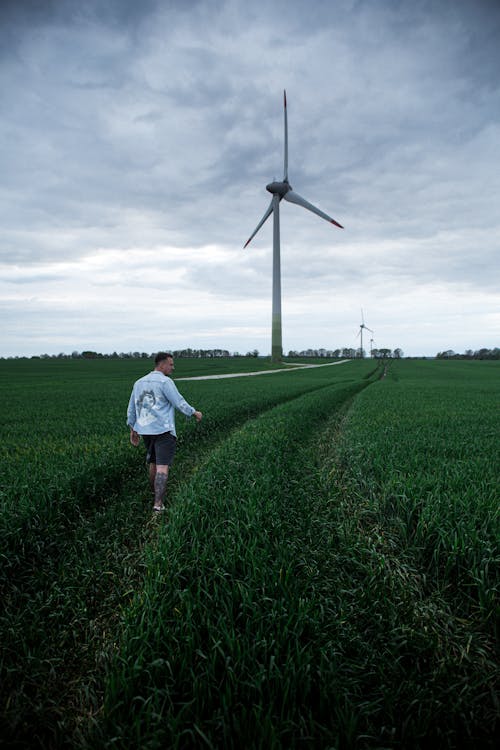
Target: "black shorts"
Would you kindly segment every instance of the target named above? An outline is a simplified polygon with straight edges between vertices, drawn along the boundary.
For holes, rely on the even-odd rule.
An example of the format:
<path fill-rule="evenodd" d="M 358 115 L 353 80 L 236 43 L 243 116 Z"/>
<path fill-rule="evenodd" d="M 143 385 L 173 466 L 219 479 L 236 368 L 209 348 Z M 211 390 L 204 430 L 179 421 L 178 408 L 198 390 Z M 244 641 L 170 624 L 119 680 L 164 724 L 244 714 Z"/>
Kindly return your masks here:
<path fill-rule="evenodd" d="M 166 465 L 171 466 L 174 458 L 176 446 L 176 437 L 169 432 L 153 435 L 142 435 L 147 451 L 146 462 L 158 465 Z"/>

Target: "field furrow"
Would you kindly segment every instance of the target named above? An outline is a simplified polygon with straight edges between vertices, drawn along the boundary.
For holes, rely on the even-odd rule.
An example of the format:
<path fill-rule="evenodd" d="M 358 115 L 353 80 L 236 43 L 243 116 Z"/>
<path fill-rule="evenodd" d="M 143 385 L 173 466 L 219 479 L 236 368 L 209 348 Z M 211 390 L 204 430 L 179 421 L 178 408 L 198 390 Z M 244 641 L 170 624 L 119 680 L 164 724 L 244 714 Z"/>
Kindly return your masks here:
<path fill-rule="evenodd" d="M 197 746 L 197 726 L 210 746 L 239 747 L 242 741 L 268 747 L 292 745 L 296 734 L 305 741 L 316 725 L 309 702 L 303 707 L 302 699 L 314 698 L 317 685 L 315 673 L 318 601 L 307 596 L 308 576 L 300 576 L 298 563 L 311 530 L 311 472 L 317 436 L 330 418 L 339 420 L 348 403 L 365 383 L 312 392 L 248 422 L 213 452 L 201 468 L 180 490 L 162 532 L 150 549 L 146 585 L 124 611 L 120 638 L 108 672 L 104 713 L 98 719 L 91 745 L 116 747 Z"/>
<path fill-rule="evenodd" d="M 58 742 L 78 725 L 78 716 L 96 710 L 99 704 L 98 674 L 103 660 L 100 651 L 116 624 L 116 613 L 133 591 L 139 589 L 147 573 L 141 550 L 153 531 L 145 520 L 150 518 L 150 497 L 145 481 L 142 451 L 134 452 L 128 444 L 123 419 L 123 399 L 119 434 L 109 417 L 102 435 L 91 436 L 97 450 L 88 450 L 89 438 L 82 440 L 79 460 L 73 465 L 74 447 L 58 450 L 64 442 L 59 432 L 49 441 L 47 433 L 40 436 L 45 445 L 44 460 L 38 455 L 19 485 L 3 484 L 11 499 L 4 502 L 0 518 L 3 541 L 1 577 L 2 595 L 2 689 L 4 736 L 21 743 L 33 743 L 33 727 L 37 727 L 39 745 L 45 747 Z M 199 398 L 208 413 L 202 430 L 189 423 L 180 423 L 180 447 L 170 486 L 171 498 L 207 453 L 239 425 L 278 402 L 285 402 L 304 392 L 325 388 L 325 378 L 307 377 L 302 373 L 287 375 L 288 381 L 263 390 L 256 380 L 232 389 L 229 403 L 225 384 L 195 384 L 189 397 Z M 15 426 L 22 433 L 22 421 Z"/>
<path fill-rule="evenodd" d="M 2 469 L 0 520 L 2 608 L 0 612 L 2 737 L 9 748 L 64 747 L 152 750 L 159 747 L 374 748 L 493 748 L 499 715 L 497 642 L 499 577 L 498 424 L 492 405 L 499 399 L 498 366 L 493 362 L 399 362 L 378 370 L 369 362 L 249 378 L 182 382 L 183 395 L 206 414 L 201 425 L 179 419 L 179 449 L 169 483 L 169 511 L 164 517 L 152 517 L 142 451 L 128 445 L 123 416 L 132 380 L 141 374 L 144 364 L 100 363 L 98 382 L 89 380 L 89 363 L 79 364 L 70 383 L 67 366 L 40 383 L 20 368 L 0 454 Z M 33 395 L 33 409 L 26 409 L 26 393 Z M 181 375 L 198 374 L 193 363 Z"/>

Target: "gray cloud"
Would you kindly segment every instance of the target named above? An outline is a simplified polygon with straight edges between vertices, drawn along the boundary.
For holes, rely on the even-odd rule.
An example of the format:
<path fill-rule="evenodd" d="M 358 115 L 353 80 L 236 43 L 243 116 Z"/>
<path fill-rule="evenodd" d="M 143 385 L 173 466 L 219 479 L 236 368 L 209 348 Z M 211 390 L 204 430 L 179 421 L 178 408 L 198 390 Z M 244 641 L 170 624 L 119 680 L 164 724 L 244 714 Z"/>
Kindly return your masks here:
<path fill-rule="evenodd" d="M 0 158 L 0 261 L 8 271 L 0 287 L 10 309 L 18 309 L 9 290 L 47 286 L 47 300 L 57 297 L 57 281 L 77 287 L 87 272 L 54 270 L 52 264 L 70 260 L 85 269 L 88 257 L 123 258 L 125 279 L 118 280 L 107 267 L 94 284 L 127 285 L 138 275 L 142 286 L 155 290 L 154 263 L 166 270 L 175 247 L 176 287 L 221 300 L 233 299 L 232 315 L 246 329 L 244 301 L 263 303 L 270 286 L 271 219 L 244 254 L 241 248 L 269 204 L 265 183 L 282 174 L 283 144 L 282 89 L 288 88 L 290 180 L 296 191 L 337 218 L 347 229 L 340 233 L 297 206 L 282 206 L 283 287 L 292 295 L 310 294 L 311 310 L 324 290 L 341 285 L 360 298 L 395 288 L 419 295 L 429 284 L 440 283 L 461 310 L 464 294 L 493 293 L 498 287 L 500 177 L 495 163 L 500 143 L 499 6 L 493 2 L 339 2 L 332 19 L 331 3 L 315 2 L 309 9 L 301 3 L 185 2 L 116 3 L 38 2 L 2 3 L 0 73 L 3 107 L 0 132 L 5 147 Z M 108 350 L 119 348 L 123 330 L 110 329 Z M 50 315 L 51 301 L 38 318 L 40 349 L 44 349 L 43 318 Z M 475 339 L 463 346 L 480 346 L 485 329 L 480 318 Z M 17 329 L 17 352 L 9 344 L 8 353 L 23 353 L 25 336 Z M 193 314 L 179 299 L 179 326 Z M 238 350 L 236 333 L 226 345 L 213 331 L 219 345 Z M 155 253 L 140 265 L 137 249 Z M 428 333 L 419 311 L 423 351 Z M 185 323 L 186 340 L 201 327 Z M 493 318 L 487 335 L 499 336 Z M 266 351 L 266 339 L 250 344 Z M 76 325 L 66 338 L 79 339 Z M 206 312 L 200 306 L 197 319 L 204 321 Z M 113 296 L 122 316 L 124 304 Z"/>

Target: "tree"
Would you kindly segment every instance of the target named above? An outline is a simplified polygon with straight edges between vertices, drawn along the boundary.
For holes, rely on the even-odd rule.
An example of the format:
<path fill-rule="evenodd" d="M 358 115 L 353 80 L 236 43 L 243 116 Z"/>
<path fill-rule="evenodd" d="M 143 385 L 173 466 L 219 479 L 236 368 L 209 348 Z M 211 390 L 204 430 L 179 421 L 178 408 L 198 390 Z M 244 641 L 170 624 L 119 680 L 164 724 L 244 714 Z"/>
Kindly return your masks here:
<path fill-rule="evenodd" d="M 379 357 L 386 359 L 387 358 L 391 358 L 392 354 L 392 353 L 391 349 L 387 348 L 380 348 L 378 349 Z"/>

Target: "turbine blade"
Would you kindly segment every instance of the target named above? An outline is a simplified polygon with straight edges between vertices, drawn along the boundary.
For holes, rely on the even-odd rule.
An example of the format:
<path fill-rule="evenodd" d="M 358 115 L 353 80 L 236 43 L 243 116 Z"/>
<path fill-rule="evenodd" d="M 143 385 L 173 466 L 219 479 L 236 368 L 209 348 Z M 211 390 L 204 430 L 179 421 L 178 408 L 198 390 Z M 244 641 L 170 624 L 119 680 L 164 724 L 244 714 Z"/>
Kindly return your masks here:
<path fill-rule="evenodd" d="M 269 206 L 262 219 L 254 231 L 245 244 L 243 248 L 246 248 L 250 242 L 260 229 L 273 211 L 273 201 L 272 199 Z"/>
<path fill-rule="evenodd" d="M 284 90 L 284 174 L 283 181 L 288 181 L 288 134 L 287 113 L 287 109 L 286 90 Z"/>
<path fill-rule="evenodd" d="M 303 207 L 307 209 L 340 228 L 345 228 L 341 225 L 331 217 L 314 206 L 292 190 L 291 190 L 284 194 L 284 199 L 290 202 L 294 203 Z"/>
<path fill-rule="evenodd" d="M 371 329 L 370 329 L 366 326 L 364 326 L 366 330 L 370 331 L 370 332 L 374 333 L 375 332 Z"/>

